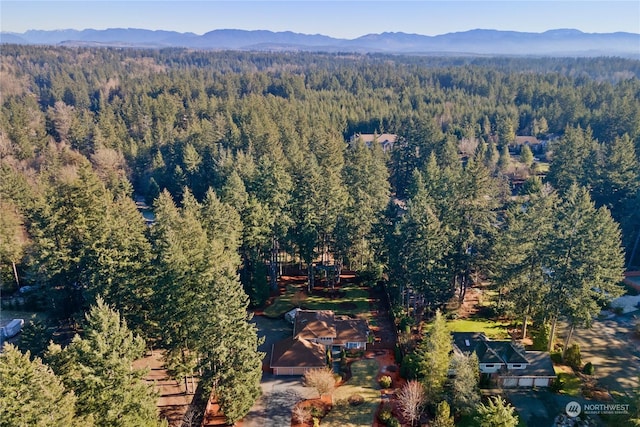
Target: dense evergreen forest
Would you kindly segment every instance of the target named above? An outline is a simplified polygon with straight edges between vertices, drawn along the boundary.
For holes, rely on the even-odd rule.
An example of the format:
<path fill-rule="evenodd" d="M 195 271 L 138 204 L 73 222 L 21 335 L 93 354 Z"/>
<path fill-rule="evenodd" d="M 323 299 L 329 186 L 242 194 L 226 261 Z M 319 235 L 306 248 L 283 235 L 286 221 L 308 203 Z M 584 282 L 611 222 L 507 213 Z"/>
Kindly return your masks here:
<path fill-rule="evenodd" d="M 341 265 L 387 281 L 393 301 L 404 306 L 410 293 L 432 312 L 463 292 L 479 276 L 491 279 L 505 290 L 505 310 L 521 315 L 555 320 L 561 316 L 577 327 L 589 322 L 605 299 L 618 294 L 623 265 L 640 265 L 640 248 L 632 255 L 640 233 L 640 61 L 615 58 L 459 58 L 345 54 L 216 52 L 3 46 L 0 67 L 0 278 L 4 295 L 26 285 L 37 287 L 32 303 L 56 318 L 83 318 L 85 311 L 95 330 L 110 317 L 126 319 L 126 326 L 150 346 L 165 348 L 176 376 L 199 372 L 216 393 L 230 422 L 243 417 L 259 393 L 261 362 L 257 334 L 246 308 L 264 305 L 277 273 L 274 260 L 285 260 L 305 266 L 320 262 Z M 82 343 L 47 350 L 36 330 L 27 344 L 33 355 L 44 356 L 70 390 L 79 386 L 68 364 L 82 359 Z M 357 133 L 395 134 L 399 136 L 391 151 L 350 137 Z M 133 197 L 153 205 L 155 224 L 147 227 Z M 101 417 L 85 402 L 75 410 L 77 417 Z M 517 135 L 534 136 L 545 143 L 530 147 L 517 143 Z"/>

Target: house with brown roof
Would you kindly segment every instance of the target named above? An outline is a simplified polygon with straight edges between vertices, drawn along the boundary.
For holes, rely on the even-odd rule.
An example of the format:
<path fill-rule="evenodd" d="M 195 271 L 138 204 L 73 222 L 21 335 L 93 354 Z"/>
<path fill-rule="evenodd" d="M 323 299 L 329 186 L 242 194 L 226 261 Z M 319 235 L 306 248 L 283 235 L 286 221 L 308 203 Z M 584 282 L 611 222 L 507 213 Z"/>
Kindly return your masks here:
<path fill-rule="evenodd" d="M 295 314 L 293 336 L 273 345 L 270 366 L 275 375 L 303 375 L 307 370 L 321 368 L 327 365 L 327 352 L 333 349 L 365 349 L 368 341 L 369 329 L 366 320 L 336 315 L 332 310 L 298 310 Z"/>
<path fill-rule="evenodd" d="M 270 363 L 270 367 L 275 375 L 303 375 L 307 370 L 323 368 L 327 365 L 327 355 L 325 346 L 312 341 L 290 337 L 278 342 L 273 345 Z"/>

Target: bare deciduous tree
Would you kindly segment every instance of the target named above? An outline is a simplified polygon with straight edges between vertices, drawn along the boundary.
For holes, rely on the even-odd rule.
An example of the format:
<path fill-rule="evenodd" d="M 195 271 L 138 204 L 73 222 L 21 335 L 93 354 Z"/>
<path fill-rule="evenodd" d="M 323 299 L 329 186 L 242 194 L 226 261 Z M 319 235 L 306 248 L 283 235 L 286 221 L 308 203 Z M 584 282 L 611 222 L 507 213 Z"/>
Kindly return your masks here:
<path fill-rule="evenodd" d="M 293 408 L 292 414 L 293 418 L 293 419 L 299 423 L 306 423 L 306 422 L 310 417 L 310 412 L 309 408 L 307 408 L 299 404 Z"/>
<path fill-rule="evenodd" d="M 331 394 L 334 389 L 335 385 L 335 380 L 334 375 L 331 369 L 327 368 L 323 368 L 321 369 L 314 369 L 307 371 L 304 375 L 304 382 L 306 386 L 315 388 L 320 396 Z"/>
<path fill-rule="evenodd" d="M 419 419 L 422 413 L 426 399 L 425 390 L 420 382 L 413 380 L 404 385 L 398 394 L 398 400 L 399 408 L 403 417 L 413 426 Z"/>

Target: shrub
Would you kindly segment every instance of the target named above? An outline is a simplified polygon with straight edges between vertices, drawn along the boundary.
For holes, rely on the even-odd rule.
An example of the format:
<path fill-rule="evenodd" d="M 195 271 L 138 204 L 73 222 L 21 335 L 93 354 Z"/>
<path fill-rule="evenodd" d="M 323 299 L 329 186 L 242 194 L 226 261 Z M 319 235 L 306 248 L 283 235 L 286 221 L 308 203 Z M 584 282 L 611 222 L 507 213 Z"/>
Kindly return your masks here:
<path fill-rule="evenodd" d="M 419 368 L 419 364 L 418 357 L 414 354 L 409 354 L 404 357 L 400 370 L 400 375 L 407 379 L 415 379 Z"/>
<path fill-rule="evenodd" d="M 583 369 L 583 373 L 587 375 L 593 375 L 595 371 L 594 365 L 590 362 L 589 362 L 587 363 L 586 363 Z"/>
<path fill-rule="evenodd" d="M 550 354 L 550 357 L 553 363 L 560 364 L 562 363 L 562 354 L 557 352 L 554 352 Z"/>
<path fill-rule="evenodd" d="M 403 359 L 403 355 L 402 350 L 397 344 L 394 349 L 394 353 L 395 359 L 398 364 L 401 364 Z M 640 336 L 640 321 L 636 326 L 636 334 L 637 332 Z"/>
<path fill-rule="evenodd" d="M 581 362 L 580 348 L 578 344 L 574 344 L 566 351 L 565 358 L 565 363 L 573 368 L 573 369 L 578 370 L 580 369 L 582 363 Z"/>
<path fill-rule="evenodd" d="M 533 346 L 532 346 L 534 350 L 543 351 L 548 348 L 550 332 L 550 327 L 547 323 L 543 323 L 533 335 Z"/>
<path fill-rule="evenodd" d="M 390 376 L 386 375 L 384 376 L 382 376 L 379 380 L 379 384 L 381 388 L 386 389 L 391 387 L 392 383 L 392 379 Z"/>
<path fill-rule="evenodd" d="M 399 331 L 409 333 L 412 325 L 414 324 L 414 321 L 412 317 L 404 316 L 400 319 L 399 326 Z"/>
<path fill-rule="evenodd" d="M 354 394 L 349 397 L 348 401 L 351 406 L 358 406 L 364 403 L 365 400 L 363 396 L 358 394 Z"/>
<path fill-rule="evenodd" d="M 564 382 L 558 377 L 552 381 L 550 388 L 551 391 L 555 393 L 558 393 L 563 390 Z"/>
<path fill-rule="evenodd" d="M 398 419 L 394 417 L 393 417 L 385 424 L 389 427 L 401 427 L 401 425 Z"/>
<path fill-rule="evenodd" d="M 390 405 L 386 404 L 385 404 L 378 414 L 378 417 L 379 421 L 385 424 L 388 424 L 392 417 L 392 413 Z"/>
<path fill-rule="evenodd" d="M 298 422 L 300 423 L 304 423 L 308 420 L 310 415 L 310 411 L 306 408 L 305 408 L 301 405 L 296 405 L 293 410 L 293 419 Z"/>
<path fill-rule="evenodd" d="M 325 413 L 323 409 L 319 407 L 315 406 L 311 406 L 309 411 L 312 417 L 316 418 L 320 418 L 324 417 Z"/>

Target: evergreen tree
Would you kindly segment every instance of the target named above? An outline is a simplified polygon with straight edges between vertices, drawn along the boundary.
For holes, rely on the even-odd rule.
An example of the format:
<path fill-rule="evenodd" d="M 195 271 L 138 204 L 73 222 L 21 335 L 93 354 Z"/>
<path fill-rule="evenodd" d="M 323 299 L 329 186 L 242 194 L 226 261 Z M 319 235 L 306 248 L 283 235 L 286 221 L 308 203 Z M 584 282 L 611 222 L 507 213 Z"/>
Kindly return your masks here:
<path fill-rule="evenodd" d="M 436 216 L 431 207 L 424 188 L 418 188 L 414 197 L 409 201 L 407 211 L 400 224 L 400 232 L 398 238 L 402 243 L 399 247 L 398 258 L 402 260 L 400 265 L 403 271 L 398 271 L 399 277 L 407 279 L 411 288 L 425 298 L 427 304 L 436 308 L 443 306 L 454 295 L 444 256 L 450 252 L 450 243 L 447 238 L 447 230 Z"/>
<path fill-rule="evenodd" d="M 478 414 L 476 419 L 481 427 L 516 427 L 518 423 L 518 417 L 515 413 L 515 408 L 509 404 L 499 396 L 496 396 L 490 399 L 486 405 L 482 403 L 477 407 Z"/>
<path fill-rule="evenodd" d="M 29 351 L 23 354 L 11 344 L 6 344 L 0 356 L 0 419 L 0 427 L 14 427 L 51 426 L 55 427 L 88 426 L 93 425 L 93 419 L 89 417 L 75 417 L 77 399 L 73 392 L 66 389 L 61 380 L 37 357 L 31 362 Z"/>
<path fill-rule="evenodd" d="M 20 283 L 17 269 L 17 265 L 21 260 L 27 240 L 24 225 L 24 219 L 15 204 L 8 200 L 4 200 L 0 195 L 0 287 L 6 282 L 14 282 L 16 287 L 20 287 Z"/>
<path fill-rule="evenodd" d="M 514 305 L 513 312 L 523 316 L 522 337 L 526 337 L 528 323 L 531 318 L 544 317 L 543 307 L 540 303 L 550 291 L 549 260 L 555 225 L 554 219 L 559 202 L 556 193 L 547 185 L 539 192 L 533 193 L 511 205 L 504 213 L 503 229 L 496 241 L 494 251 L 496 262 L 493 280 L 499 286 L 501 298 L 503 289 L 507 292 L 505 299 Z"/>
<path fill-rule="evenodd" d="M 436 408 L 436 413 L 435 417 L 429 426 L 436 427 L 455 427 L 454 417 L 450 413 L 450 407 L 446 400 L 439 403 Z"/>
<path fill-rule="evenodd" d="M 234 422 L 246 415 L 260 393 L 261 364 L 262 354 L 257 351 L 260 340 L 247 312 L 248 300 L 237 277 L 238 261 L 238 240 L 239 225 L 211 192 L 201 206 L 186 190 L 182 208 L 178 209 L 167 192 L 163 192 L 156 202 L 156 224 L 153 230 L 158 280 L 156 292 L 159 322 L 165 347 L 180 355 L 198 354 L 198 366 L 203 372 L 203 385 L 217 398 L 228 421 Z M 174 359 L 175 371 L 186 375 L 192 365 L 192 357 L 184 357 L 182 361 Z"/>
<path fill-rule="evenodd" d="M 470 414 L 480 402 L 480 397 L 479 382 L 480 376 L 478 359 L 476 353 L 468 355 L 454 355 L 452 359 L 452 369 L 455 370 L 455 376 L 452 381 L 452 392 L 453 406 L 460 412 L 464 414 Z"/>
<path fill-rule="evenodd" d="M 592 172 L 587 165 L 595 166 L 594 161 L 594 156 L 596 145 L 591 129 L 583 129 L 579 127 L 567 127 L 563 136 L 559 141 L 551 146 L 553 156 L 547 178 L 552 185 L 561 192 L 567 191 L 572 184 L 586 185 L 588 181 L 588 177 Z"/>
<path fill-rule="evenodd" d="M 575 326 L 590 326 L 593 319 L 610 300 L 622 294 L 624 290 L 619 284 L 623 277 L 624 265 L 624 258 L 619 227 L 606 208 L 596 209 L 586 189 L 572 185 L 564 196 L 557 212 L 557 219 L 548 267 L 551 273 L 551 289 L 545 301 L 553 321 L 550 339 L 550 347 L 553 343 L 556 323 L 558 316 L 563 315 L 568 318 L 570 325 L 564 348 L 568 347 Z"/>
<path fill-rule="evenodd" d="M 525 144 L 522 147 L 520 155 L 520 160 L 525 166 L 530 167 L 532 166 L 534 159 L 534 157 L 529 145 Z"/>
<path fill-rule="evenodd" d="M 420 359 L 418 372 L 425 389 L 426 396 L 429 401 L 438 400 L 442 392 L 447 378 L 450 365 L 450 354 L 452 350 L 452 340 L 451 335 L 446 326 L 446 321 L 439 310 L 437 310 L 434 320 L 427 335 L 419 347 L 416 352 Z"/>
<path fill-rule="evenodd" d="M 132 368 L 132 362 L 143 355 L 145 346 L 144 340 L 130 331 L 118 313 L 105 304 L 99 297 L 96 304 L 87 314 L 82 337 L 76 335 L 70 344 L 63 349 L 57 344 L 50 345 L 46 356 L 54 370 L 61 378 L 66 387 L 74 391 L 78 397 L 76 409 L 79 416 L 93 416 L 97 426 L 160 426 L 156 404 L 156 392 L 142 379 L 146 371 Z"/>

